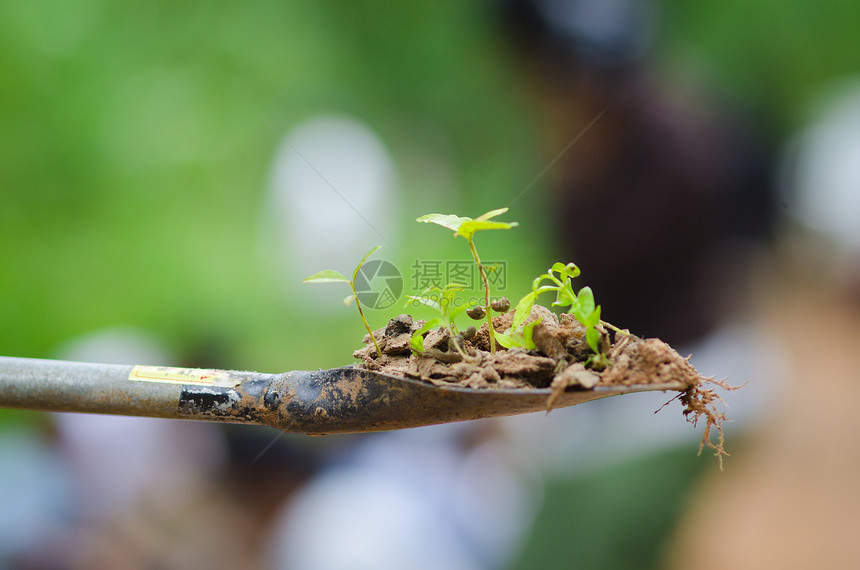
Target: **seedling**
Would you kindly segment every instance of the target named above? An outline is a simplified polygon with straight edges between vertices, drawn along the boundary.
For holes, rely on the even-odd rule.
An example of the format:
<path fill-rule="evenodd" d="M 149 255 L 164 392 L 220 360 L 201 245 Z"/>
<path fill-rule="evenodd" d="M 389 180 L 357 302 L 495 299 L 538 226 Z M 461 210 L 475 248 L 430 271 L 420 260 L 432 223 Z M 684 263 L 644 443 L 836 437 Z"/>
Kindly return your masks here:
<path fill-rule="evenodd" d="M 410 347 L 417 352 L 425 352 L 423 341 L 423 334 L 435 327 L 442 326 L 447 330 L 454 346 L 457 351 L 464 360 L 469 360 L 467 356 L 457 340 L 458 331 L 454 319 L 466 309 L 466 305 L 454 306 L 456 294 L 464 289 L 464 285 L 453 283 L 448 285 L 443 289 L 436 287 L 427 288 L 420 296 L 407 296 L 410 300 L 407 306 L 413 302 L 433 309 L 439 313 L 439 317 L 430 319 L 420 328 L 414 332 L 410 340 Z"/>
<path fill-rule="evenodd" d="M 348 306 L 354 301 L 364 325 L 373 342 L 378 357 L 381 357 L 381 351 L 378 343 L 366 319 L 358 296 L 355 287 L 355 281 L 358 274 L 364 264 L 370 256 L 383 246 L 376 246 L 367 253 L 361 260 L 355 269 L 352 275 L 352 279 L 348 279 L 342 274 L 335 270 L 324 270 L 308 277 L 303 280 L 304 283 L 345 283 L 349 285 L 353 293 L 343 299 L 344 304 Z"/>
<path fill-rule="evenodd" d="M 569 311 L 586 329 L 586 342 L 595 354 L 588 360 L 591 365 L 602 369 L 607 363 L 606 357 L 600 350 L 600 333 L 596 328 L 600 321 L 601 307 L 595 305 L 594 296 L 590 287 L 583 287 L 578 294 L 573 291 L 571 280 L 581 275 L 580 269 L 573 263 L 564 264 L 557 261 L 546 273 L 539 276 L 532 282 L 532 291 L 527 294 L 518 302 L 510 328 L 499 341 L 508 348 L 515 346 L 534 348 L 526 329 L 530 324 L 533 328 L 534 323 L 524 324 L 530 314 L 538 295 L 547 292 L 556 292 L 556 298 L 552 306 L 570 306 Z M 545 280 L 552 283 L 544 285 Z M 522 333 L 519 327 L 523 327 Z"/>
<path fill-rule="evenodd" d="M 521 323 L 516 327 L 513 326 L 504 333 L 496 333 L 499 344 L 508 349 L 520 347 L 528 349 L 535 349 L 537 348 L 533 340 L 533 329 L 542 321 L 541 317 L 531 322 L 525 324 Z"/>
<path fill-rule="evenodd" d="M 490 307 L 491 301 L 490 287 L 487 275 L 487 269 L 482 264 L 474 243 L 474 237 L 475 233 L 482 230 L 501 229 L 509 229 L 517 226 L 518 222 L 508 222 L 492 221 L 493 218 L 507 212 L 509 208 L 502 208 L 487 212 L 475 219 L 451 215 L 433 213 L 419 217 L 416 221 L 427 223 L 434 223 L 454 231 L 456 236 L 463 236 L 467 241 L 472 255 L 478 268 L 484 286 L 486 307 Z M 486 315 L 491 352 L 495 354 L 495 333 L 492 323 L 491 311 L 487 310 Z"/>

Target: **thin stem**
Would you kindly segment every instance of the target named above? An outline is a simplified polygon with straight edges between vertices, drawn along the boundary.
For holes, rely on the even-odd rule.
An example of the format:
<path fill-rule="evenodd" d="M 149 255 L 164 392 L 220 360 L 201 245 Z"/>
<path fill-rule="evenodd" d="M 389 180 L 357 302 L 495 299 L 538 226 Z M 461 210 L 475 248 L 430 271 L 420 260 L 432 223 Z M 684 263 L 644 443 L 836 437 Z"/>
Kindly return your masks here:
<path fill-rule="evenodd" d="M 377 356 L 380 358 L 382 357 L 381 350 L 366 319 L 361 306 L 353 281 L 350 282 L 350 283 L 358 310 L 365 327 L 372 340 L 377 352 Z"/>
<path fill-rule="evenodd" d="M 629 331 L 623 330 L 605 321 L 601 320 L 600 323 L 601 324 L 617 333 L 627 334 L 630 335 Z"/>
<path fill-rule="evenodd" d="M 448 331 L 452 342 L 455 348 L 460 355 L 463 359 L 463 361 L 467 361 L 469 357 L 468 357 L 460 346 L 456 339 L 456 336 L 451 328 L 449 327 Z"/>
<path fill-rule="evenodd" d="M 469 237 L 468 240 L 471 252 L 479 269 L 479 271 L 483 281 L 485 291 L 486 311 L 486 315 L 488 327 L 488 331 L 490 342 L 491 353 L 495 353 L 495 335 L 492 320 L 492 310 L 490 304 L 490 291 L 488 279 L 473 242 L 473 238 Z"/>

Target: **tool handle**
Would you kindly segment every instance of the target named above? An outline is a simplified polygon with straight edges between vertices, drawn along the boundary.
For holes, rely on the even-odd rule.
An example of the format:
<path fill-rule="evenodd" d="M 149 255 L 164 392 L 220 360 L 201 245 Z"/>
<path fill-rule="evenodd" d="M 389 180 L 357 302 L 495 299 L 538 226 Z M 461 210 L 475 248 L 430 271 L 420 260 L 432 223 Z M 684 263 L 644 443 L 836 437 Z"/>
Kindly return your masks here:
<path fill-rule="evenodd" d="M 250 372 L 163 367 L 97 364 L 0 356 L 0 407 L 61 412 L 77 412 L 265 424 L 271 421 L 267 416 L 270 411 L 264 404 L 266 388 L 276 376 Z"/>

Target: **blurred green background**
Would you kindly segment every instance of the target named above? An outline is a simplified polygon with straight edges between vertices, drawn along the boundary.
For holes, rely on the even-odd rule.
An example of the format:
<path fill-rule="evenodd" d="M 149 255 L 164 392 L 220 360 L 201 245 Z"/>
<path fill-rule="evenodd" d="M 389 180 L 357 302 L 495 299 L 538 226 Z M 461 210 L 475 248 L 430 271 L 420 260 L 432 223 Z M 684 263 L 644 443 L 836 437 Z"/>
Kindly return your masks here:
<path fill-rule="evenodd" d="M 514 195 L 534 176 L 535 160 L 522 101 L 517 98 L 478 6 L 429 3 L 417 6 L 309 3 L 192 4 L 148 3 L 119 6 L 97 2 L 62 4 L 12 1 L 0 7 L 3 88 L 0 97 L 2 167 L 0 171 L 2 267 L 0 279 L 1 350 L 5 354 L 45 358 L 65 339 L 104 327 L 133 324 L 168 340 L 179 354 L 191 352 L 202 337 L 218 339 L 228 349 L 220 365 L 269 370 L 340 365 L 349 361 L 360 326 L 349 309 L 318 325 L 308 319 L 314 308 L 294 302 L 256 259 L 263 197 L 275 149 L 287 130 L 306 117 L 325 112 L 349 113 L 373 127 L 398 159 L 398 149 L 420 154 L 424 128 L 439 131 L 448 144 L 461 195 L 455 203 L 438 203 L 418 170 L 398 164 L 404 194 L 425 195 L 423 207 L 472 211 Z M 442 233 L 406 225 L 407 236 L 468 255 Z M 337 338 L 340 355 L 314 339 Z M 404 223 L 426 211 L 403 212 Z M 343 297 L 333 291 L 332 304 Z"/>
<path fill-rule="evenodd" d="M 416 257 L 467 257 L 463 242 L 410 220 L 431 210 L 475 215 L 510 202 L 546 165 L 521 71 L 514 64 L 484 3 L 474 2 L 133 2 L 5 0 L 0 4 L 0 355 L 50 357 L 68 340 L 107 327 L 133 326 L 164 341 L 184 364 L 270 371 L 331 367 L 348 363 L 363 331 L 351 308 L 328 312 L 321 319 L 296 293 L 303 275 L 295 274 L 291 290 L 259 257 L 260 220 L 273 158 L 283 134 L 304 119 L 320 113 L 347 113 L 365 122 L 383 139 L 396 163 L 403 200 L 400 247 L 395 260 L 403 267 Z M 660 3 L 661 17 L 656 52 L 650 63 L 657 78 L 691 77 L 746 104 L 766 120 L 774 147 L 805 120 L 809 98 L 833 78 L 860 70 L 860 3 L 847 0 L 713 3 L 667 0 Z M 508 259 L 512 299 L 524 290 L 532 276 L 556 259 L 544 226 L 546 195 L 539 181 L 508 215 L 522 226 L 489 239 L 483 255 Z M 441 155 L 451 171 L 455 192 L 441 192 L 416 156 Z M 698 470 L 692 451 L 660 464 L 687 482 Z M 609 532 L 602 522 L 577 530 L 585 546 Z M 591 505 L 588 516 L 625 517 L 623 501 L 614 509 Z M 0 410 L 0 422 L 31 422 L 37 415 Z M 371 326 L 380 327 L 395 311 L 370 313 Z M 547 529 L 563 528 L 565 512 L 556 512 Z M 538 568 L 541 557 L 529 549 L 524 560 Z M 579 497 L 592 493 L 586 480 L 573 491 Z M 680 506 L 663 502 L 658 508 L 670 513 Z M 624 561 L 603 561 L 607 567 L 624 567 Z M 565 533 L 540 532 L 564 542 Z M 659 514 L 655 529 L 670 525 Z M 346 293 L 331 291 L 332 305 Z"/>
<path fill-rule="evenodd" d="M 346 112 L 367 122 L 387 144 L 397 162 L 403 193 L 418 204 L 403 211 L 405 240 L 417 250 L 461 253 L 444 235 L 408 223 L 425 209 L 476 214 L 509 201 L 543 169 L 530 108 L 493 23 L 482 3 L 441 2 L 412 4 L 355 2 L 149 3 L 115 4 L 85 0 L 63 3 L 11 0 L 0 4 L 0 330 L 0 352 L 44 358 L 62 341 L 92 330 L 121 324 L 139 326 L 166 339 L 183 355 L 203 336 L 216 338 L 229 348 L 225 365 L 273 370 L 337 365 L 345 360 L 312 341 L 322 330 L 348 347 L 357 330 L 350 311 L 317 327 L 302 304 L 293 304 L 256 259 L 259 215 L 271 161 L 281 135 L 304 118 L 322 112 Z M 811 5 L 799 2 L 663 2 L 656 66 L 663 75 L 695 74 L 767 114 L 777 139 L 802 120 L 807 99 L 826 79 L 860 68 L 855 26 L 860 10 L 854 2 L 832 0 Z M 511 256 L 511 281 L 524 280 L 552 260 L 552 250 L 541 230 L 540 183 L 511 213 L 523 223 L 518 236 L 495 236 L 493 246 Z M 407 160 L 425 150 L 426 131 L 438 132 L 445 142 L 458 193 L 437 201 L 419 166 Z M 403 262 L 416 255 L 403 247 Z"/>

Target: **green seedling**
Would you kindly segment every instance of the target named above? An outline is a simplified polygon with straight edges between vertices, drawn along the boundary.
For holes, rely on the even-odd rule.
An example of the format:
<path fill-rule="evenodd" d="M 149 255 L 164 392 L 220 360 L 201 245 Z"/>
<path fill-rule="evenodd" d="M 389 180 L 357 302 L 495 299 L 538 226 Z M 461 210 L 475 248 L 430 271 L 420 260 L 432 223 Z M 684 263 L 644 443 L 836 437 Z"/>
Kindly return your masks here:
<path fill-rule="evenodd" d="M 454 235 L 464 237 L 467 241 L 472 255 L 479 270 L 483 283 L 485 294 L 486 308 L 491 306 L 489 282 L 487 276 L 487 270 L 482 264 L 474 243 L 474 236 L 477 231 L 496 229 L 509 229 L 517 226 L 518 222 L 505 222 L 495 221 L 491 219 L 507 212 L 509 208 L 502 208 L 487 212 L 475 219 L 453 215 L 440 214 L 434 213 L 419 217 L 416 221 L 427 223 L 434 223 L 454 231 Z M 491 352 L 495 354 L 495 333 L 492 323 L 491 311 L 487 310 L 486 314 Z"/>
<path fill-rule="evenodd" d="M 504 333 L 496 332 L 497 339 L 500 344 L 507 349 L 516 348 L 536 349 L 537 348 L 533 340 L 533 329 L 542 321 L 542 317 L 528 323 L 519 323 L 515 328 L 513 326 Z"/>
<path fill-rule="evenodd" d="M 467 305 L 454 306 L 456 294 L 465 288 L 462 284 L 453 283 L 447 285 L 444 289 L 437 287 L 431 287 L 427 289 L 419 296 L 407 296 L 410 300 L 407 306 L 413 303 L 428 307 L 438 312 L 439 316 L 428 320 L 421 328 L 414 332 L 410 340 L 410 346 L 416 352 L 425 352 L 423 341 L 423 334 L 437 326 L 442 326 L 447 330 L 455 348 L 464 360 L 468 358 L 456 338 L 459 333 L 455 323 L 455 318 L 467 309 Z"/>
<path fill-rule="evenodd" d="M 344 304 L 348 306 L 354 301 L 364 325 L 374 344 L 378 357 L 381 357 L 381 350 L 366 319 L 355 288 L 355 280 L 361 268 L 370 256 L 383 246 L 376 246 L 367 253 L 361 260 L 355 269 L 352 275 L 352 279 L 348 279 L 342 274 L 335 270 L 324 270 L 308 277 L 303 280 L 304 283 L 345 283 L 349 285 L 353 293 L 343 299 Z"/>
<path fill-rule="evenodd" d="M 556 292 L 556 298 L 552 306 L 570 307 L 568 311 L 586 328 L 586 342 L 595 354 L 588 361 L 593 366 L 602 367 L 607 364 L 606 357 L 600 350 L 600 333 L 596 328 L 600 321 L 601 307 L 595 305 L 594 295 L 590 287 L 583 287 L 577 295 L 572 288 L 571 280 L 579 276 L 581 272 L 574 263 L 564 264 L 557 261 L 546 273 L 539 276 L 532 282 L 532 290 L 517 303 L 511 327 L 499 341 L 506 347 L 521 346 L 532 349 L 534 344 L 531 340 L 531 333 L 526 327 L 533 327 L 535 322 L 525 324 L 538 296 L 546 292 Z M 544 284 L 547 280 L 551 284 Z"/>

